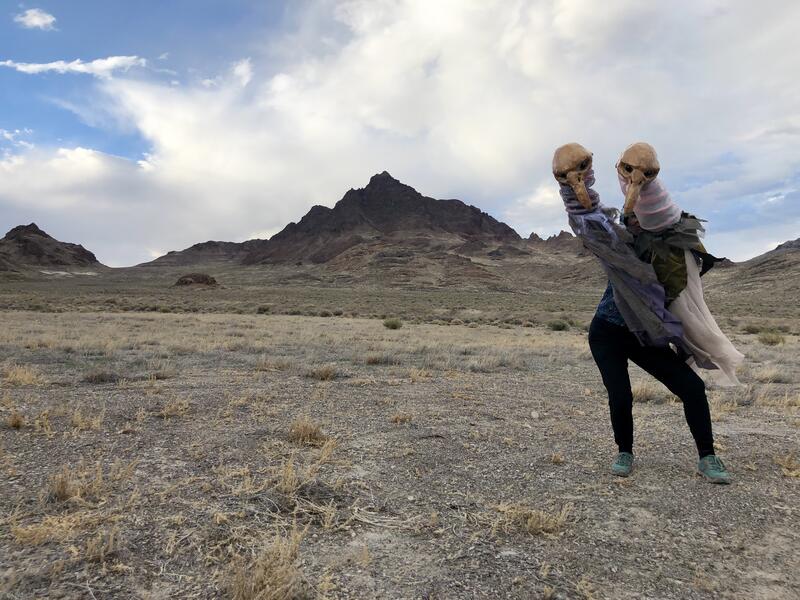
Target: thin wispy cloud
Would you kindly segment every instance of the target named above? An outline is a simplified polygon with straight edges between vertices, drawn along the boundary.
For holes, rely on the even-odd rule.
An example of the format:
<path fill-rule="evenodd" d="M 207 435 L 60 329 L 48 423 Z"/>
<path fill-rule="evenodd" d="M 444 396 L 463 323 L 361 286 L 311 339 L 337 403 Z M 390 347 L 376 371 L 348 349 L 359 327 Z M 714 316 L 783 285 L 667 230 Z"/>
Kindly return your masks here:
<path fill-rule="evenodd" d="M 48 31 L 55 30 L 56 17 L 38 8 L 25 10 L 25 11 L 14 16 L 14 22 L 27 29 L 38 29 Z"/>
<path fill-rule="evenodd" d="M 0 66 L 11 68 L 19 72 L 29 74 L 38 74 L 52 72 L 63 74 L 70 73 L 88 74 L 100 78 L 110 78 L 115 71 L 127 71 L 133 67 L 144 67 L 148 63 L 145 59 L 134 56 L 113 56 L 105 58 L 93 60 L 89 62 L 85 62 L 79 59 L 68 62 L 61 60 L 45 63 L 23 63 L 10 60 L 0 61 Z"/>

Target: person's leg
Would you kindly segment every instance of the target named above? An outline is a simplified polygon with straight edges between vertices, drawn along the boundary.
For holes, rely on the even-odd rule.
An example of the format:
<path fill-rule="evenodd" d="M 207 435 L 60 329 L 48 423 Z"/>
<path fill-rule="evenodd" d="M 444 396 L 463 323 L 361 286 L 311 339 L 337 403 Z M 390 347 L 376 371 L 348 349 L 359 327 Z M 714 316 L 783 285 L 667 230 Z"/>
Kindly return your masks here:
<path fill-rule="evenodd" d="M 630 351 L 630 359 L 661 382 L 682 401 L 685 417 L 697 447 L 700 458 L 714 454 L 713 435 L 709 408 L 703 380 L 674 352 L 669 348 L 639 347 Z"/>
<path fill-rule="evenodd" d="M 628 370 L 628 363 L 623 336 L 630 333 L 624 328 L 596 318 L 591 323 L 588 336 L 591 353 L 598 367 L 608 394 L 611 422 L 615 439 L 620 452 L 632 453 L 633 441 L 632 394 Z"/>

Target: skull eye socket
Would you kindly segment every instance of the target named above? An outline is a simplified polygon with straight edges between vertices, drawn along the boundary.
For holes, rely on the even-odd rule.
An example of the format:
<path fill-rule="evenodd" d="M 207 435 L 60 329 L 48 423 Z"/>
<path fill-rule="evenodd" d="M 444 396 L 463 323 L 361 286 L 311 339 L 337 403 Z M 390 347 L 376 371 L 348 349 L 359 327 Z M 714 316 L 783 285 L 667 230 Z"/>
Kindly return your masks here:
<path fill-rule="evenodd" d="M 633 167 L 631 165 L 627 164 L 623 164 L 623 170 L 624 168 L 625 172 L 630 173 L 633 171 Z"/>
<path fill-rule="evenodd" d="M 579 168 L 581 170 L 585 170 L 589 165 L 589 158 L 585 159 L 580 163 Z"/>
<path fill-rule="evenodd" d="M 655 177 L 658 173 L 659 171 L 655 169 L 651 169 L 644 172 L 644 175 L 649 178 Z"/>

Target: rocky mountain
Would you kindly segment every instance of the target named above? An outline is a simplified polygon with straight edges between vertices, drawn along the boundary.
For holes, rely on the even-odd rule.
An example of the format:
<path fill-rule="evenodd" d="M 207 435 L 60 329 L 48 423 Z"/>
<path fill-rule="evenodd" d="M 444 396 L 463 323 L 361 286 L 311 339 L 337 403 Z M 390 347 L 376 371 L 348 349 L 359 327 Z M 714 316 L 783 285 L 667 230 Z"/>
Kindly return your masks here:
<path fill-rule="evenodd" d="M 457 200 L 437 200 L 424 196 L 411 187 L 400 182 L 385 171 L 372 177 L 364 189 L 350 189 L 333 208 L 315 206 L 297 223 L 291 223 L 268 241 L 255 245 L 243 260 L 243 264 L 257 264 L 307 261 L 318 264 L 326 263 L 352 248 L 365 244 L 401 242 L 409 243 L 418 249 L 424 246 L 444 248 L 463 247 L 472 252 L 506 243 L 517 244 L 522 240 L 512 228 L 474 207 Z"/>
<path fill-rule="evenodd" d="M 103 267 L 96 258 L 94 254 L 78 244 L 62 242 L 50 236 L 35 224 L 23 225 L 12 228 L 0 241 L 0 270 L 15 271 L 38 267 L 57 268 L 88 268 Z"/>
<path fill-rule="evenodd" d="M 519 276 L 502 270 L 513 265 L 524 277 L 533 276 L 534 271 L 525 270 L 524 264 L 531 261 L 545 263 L 560 262 L 552 257 L 554 247 L 569 246 L 564 234 L 544 241 L 541 247 L 524 240 L 510 227 L 478 209 L 459 200 L 438 200 L 425 196 L 384 172 L 372 177 L 365 188 L 349 190 L 333 207 L 313 206 L 298 223 L 291 223 L 268 240 L 251 240 L 243 243 L 221 242 L 205 242 L 177 252 L 172 252 L 140 267 L 197 266 L 222 267 L 271 265 L 285 274 L 286 281 L 301 282 L 373 283 L 390 285 L 510 287 L 510 280 Z"/>

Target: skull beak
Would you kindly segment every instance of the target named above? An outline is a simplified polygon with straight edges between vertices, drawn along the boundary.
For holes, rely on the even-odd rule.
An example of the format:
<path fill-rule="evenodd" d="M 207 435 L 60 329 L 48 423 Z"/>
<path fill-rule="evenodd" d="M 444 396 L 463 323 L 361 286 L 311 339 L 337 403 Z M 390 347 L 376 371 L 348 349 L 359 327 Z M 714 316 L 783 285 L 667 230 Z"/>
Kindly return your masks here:
<path fill-rule="evenodd" d="M 630 175 L 629 182 L 626 194 L 624 208 L 623 210 L 624 214 L 631 214 L 640 196 L 641 188 L 644 182 L 644 175 L 639 169 L 635 169 Z"/>
<path fill-rule="evenodd" d="M 568 183 L 575 193 L 579 202 L 580 202 L 582 206 L 588 210 L 593 210 L 592 201 L 589 195 L 581 173 L 575 171 L 571 171 L 566 176 Z"/>

